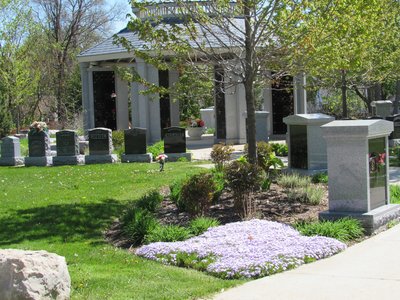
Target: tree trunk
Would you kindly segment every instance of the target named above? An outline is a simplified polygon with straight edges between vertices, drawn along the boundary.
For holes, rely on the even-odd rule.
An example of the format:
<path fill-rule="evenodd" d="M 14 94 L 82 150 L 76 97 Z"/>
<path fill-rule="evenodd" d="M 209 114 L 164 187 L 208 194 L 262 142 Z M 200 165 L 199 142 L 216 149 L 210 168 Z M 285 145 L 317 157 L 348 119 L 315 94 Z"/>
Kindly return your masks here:
<path fill-rule="evenodd" d="M 347 100 L 347 95 L 346 76 L 346 70 L 341 70 L 341 74 L 342 84 L 341 88 L 342 92 L 342 105 L 343 119 L 348 119 L 348 115 Z"/>
<path fill-rule="evenodd" d="M 246 67 L 244 71 L 245 73 L 245 83 L 244 81 L 246 103 L 247 115 L 247 131 L 248 155 L 248 159 L 251 164 L 256 164 L 257 162 L 256 128 L 255 116 L 255 112 L 254 81 L 254 59 L 255 51 L 252 42 L 252 32 L 250 10 L 251 1 L 245 0 L 244 3 L 245 36 L 245 65 Z"/>

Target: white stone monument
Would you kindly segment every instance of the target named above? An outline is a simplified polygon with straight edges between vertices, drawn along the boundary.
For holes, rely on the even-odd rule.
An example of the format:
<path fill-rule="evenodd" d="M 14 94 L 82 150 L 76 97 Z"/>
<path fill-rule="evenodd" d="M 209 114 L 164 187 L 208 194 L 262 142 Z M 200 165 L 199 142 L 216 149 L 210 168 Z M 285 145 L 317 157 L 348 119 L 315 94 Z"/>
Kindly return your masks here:
<path fill-rule="evenodd" d="M 322 137 L 321 125 L 334 121 L 334 117 L 319 113 L 313 114 L 297 114 L 286 117 L 282 120 L 288 125 L 288 167 L 287 172 L 295 172 L 303 174 L 312 174 L 327 171 L 327 162 L 326 145 L 325 141 Z"/>
<path fill-rule="evenodd" d="M 377 101 L 372 101 L 371 104 L 372 107 L 374 112 L 374 115 L 382 117 L 384 119 L 388 116 L 392 115 L 392 101 L 388 100 L 381 100 Z"/>
<path fill-rule="evenodd" d="M 329 187 L 329 210 L 321 213 L 320 218 L 326 220 L 333 220 L 346 217 L 352 217 L 360 220 L 368 235 L 391 220 L 400 216 L 400 205 L 390 204 L 388 162 L 388 136 L 393 130 L 393 123 L 385 120 L 350 120 L 348 121 L 335 121 L 322 126 L 322 132 L 327 144 Z"/>

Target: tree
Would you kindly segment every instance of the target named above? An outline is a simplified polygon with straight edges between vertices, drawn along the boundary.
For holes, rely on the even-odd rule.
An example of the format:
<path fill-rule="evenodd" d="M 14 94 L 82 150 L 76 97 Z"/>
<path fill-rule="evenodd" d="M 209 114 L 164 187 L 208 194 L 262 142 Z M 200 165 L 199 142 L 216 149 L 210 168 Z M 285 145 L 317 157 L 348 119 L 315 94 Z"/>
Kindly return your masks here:
<path fill-rule="evenodd" d="M 56 100 L 56 108 L 59 120 L 63 124 L 67 118 L 67 109 L 71 108 L 68 104 L 69 99 L 67 96 L 68 82 L 71 82 L 70 74 L 75 74 L 73 69 L 76 69 L 76 55 L 84 49 L 101 40 L 101 35 L 108 32 L 110 22 L 116 19 L 121 13 L 119 6 L 107 7 L 104 0 L 33 0 L 36 4 L 37 13 L 39 20 L 43 27 L 43 31 L 46 35 L 46 39 L 43 43 L 47 49 L 43 52 L 51 54 L 47 58 L 53 67 L 55 73 L 50 76 L 52 78 L 51 87 L 54 96 Z"/>
<path fill-rule="evenodd" d="M 187 1 L 179 0 L 172 3 L 156 3 L 144 1 L 131 1 L 137 15 L 148 15 L 143 18 L 132 17 L 128 27 L 131 31 L 136 31 L 143 42 L 142 48 L 133 48 L 126 39 L 116 39 L 136 55 L 155 65 L 158 69 L 166 69 L 172 67 L 178 68 L 182 65 L 189 65 L 195 69 L 199 62 L 213 65 L 232 75 L 231 84 L 240 84 L 244 86 L 247 115 L 247 136 L 249 159 L 250 163 L 256 163 L 256 150 L 255 101 L 255 88 L 260 80 L 264 85 L 287 75 L 292 75 L 293 66 L 288 58 L 288 53 L 294 51 L 295 41 L 304 35 L 302 24 L 306 19 L 310 1 L 282 0 L 246 0 L 231 2 L 226 0 L 208 1 Z M 165 10 L 169 12 L 169 20 L 162 20 L 155 12 Z M 276 33 L 280 31 L 285 31 L 291 35 L 285 33 L 283 40 Z M 197 74 L 202 75 L 201 69 Z"/>

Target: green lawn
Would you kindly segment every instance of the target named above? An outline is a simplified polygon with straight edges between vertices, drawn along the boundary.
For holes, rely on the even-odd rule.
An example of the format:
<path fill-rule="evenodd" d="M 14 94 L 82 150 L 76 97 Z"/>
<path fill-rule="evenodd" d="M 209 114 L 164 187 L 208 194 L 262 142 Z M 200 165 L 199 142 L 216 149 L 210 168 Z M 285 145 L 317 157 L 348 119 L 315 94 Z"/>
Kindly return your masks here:
<path fill-rule="evenodd" d="M 0 166 L 0 248 L 14 248 L 36 250 L 43 249 L 66 257 L 72 281 L 72 299 L 191 299 L 205 296 L 243 281 L 226 281 L 191 270 L 167 266 L 142 259 L 124 250 L 114 248 L 103 240 L 103 232 L 115 217 L 119 216 L 126 202 L 134 200 L 150 189 L 169 184 L 174 180 L 203 170 L 190 163 L 167 163 L 165 172 L 158 172 L 158 164 L 131 164 L 51 167 L 9 168 Z"/>

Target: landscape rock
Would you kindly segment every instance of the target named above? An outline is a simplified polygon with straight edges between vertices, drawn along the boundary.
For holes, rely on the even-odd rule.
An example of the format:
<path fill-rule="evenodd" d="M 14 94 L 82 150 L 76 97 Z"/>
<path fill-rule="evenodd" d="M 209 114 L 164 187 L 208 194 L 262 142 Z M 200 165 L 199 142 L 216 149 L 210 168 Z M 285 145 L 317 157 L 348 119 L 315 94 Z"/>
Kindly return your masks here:
<path fill-rule="evenodd" d="M 71 282 L 66 263 L 65 258 L 56 254 L 45 251 L 27 251 L 11 249 L 0 250 L 0 299 L 5 300 L 13 300 L 38 299 L 42 300 L 49 299 L 55 299 L 59 300 L 70 299 L 70 292 Z"/>

